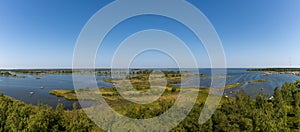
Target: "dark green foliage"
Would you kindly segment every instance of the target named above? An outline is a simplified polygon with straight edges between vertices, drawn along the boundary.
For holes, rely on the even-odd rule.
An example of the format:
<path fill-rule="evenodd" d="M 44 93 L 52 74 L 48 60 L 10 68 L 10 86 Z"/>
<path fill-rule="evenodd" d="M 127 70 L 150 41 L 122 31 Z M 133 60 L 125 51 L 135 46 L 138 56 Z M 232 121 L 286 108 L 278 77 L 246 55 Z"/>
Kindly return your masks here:
<path fill-rule="evenodd" d="M 201 131 L 205 132 L 220 131 L 228 132 L 237 131 L 271 131 L 300 131 L 300 92 L 296 82 L 294 83 L 287 83 L 283 85 L 281 91 L 278 87 L 274 91 L 274 98 L 271 100 L 266 96 L 259 93 L 254 101 L 242 91 L 238 91 L 236 95 L 236 99 L 223 98 L 223 102 L 214 113 L 210 119 L 203 124 L 197 122 L 204 104 L 199 102 L 195 104 L 195 105 L 187 117 L 176 127 L 170 131 Z M 103 131 L 94 124 L 85 114 L 82 109 L 78 109 L 77 103 L 73 105 L 74 109 L 70 111 L 64 110 L 64 106 L 62 104 L 58 104 L 55 110 L 47 106 L 40 104 L 37 106 L 28 105 L 0 94 L 0 131 L 83 131 Z M 169 109 L 173 105 L 175 100 L 160 100 L 154 105 L 146 106 L 134 104 L 122 107 L 125 116 L 137 119 L 148 119 L 162 114 Z"/>
<path fill-rule="evenodd" d="M 282 91 L 278 87 L 274 91 L 274 99 L 270 101 L 266 95 L 258 94 L 255 100 L 253 100 L 242 91 L 237 92 L 235 100 L 228 99 L 224 101 L 220 108 L 215 111 L 211 119 L 204 124 L 201 125 L 197 124 L 197 119 L 201 110 L 202 109 L 193 110 L 185 120 L 181 122 L 182 123 L 172 130 L 175 131 L 223 131 L 225 132 L 240 131 L 299 131 L 300 129 L 300 106 L 299 108 L 300 100 L 300 92 L 297 86 L 297 83 L 287 83 L 282 86 Z M 202 106 L 196 106 L 192 109 L 198 108 L 202 108 Z"/>
<path fill-rule="evenodd" d="M 11 73 L 6 71 L 7 72 L 0 72 L 0 75 L 3 76 L 12 76 L 12 74 Z"/>
<path fill-rule="evenodd" d="M 176 87 L 172 87 L 171 92 L 176 92 L 177 90 L 177 88 Z"/>
<path fill-rule="evenodd" d="M 95 124 L 90 120 L 87 117 L 83 111 L 81 110 L 65 111 L 63 104 L 58 104 L 58 105 L 55 111 L 50 107 L 40 104 L 37 106 L 28 105 L 5 96 L 2 94 L 0 94 L 0 131 L 12 131 L 17 132 L 21 131 L 40 132 L 50 131 L 48 132 L 57 131 L 91 131 L 89 130 L 101 131 L 101 129 L 97 128 Z"/>

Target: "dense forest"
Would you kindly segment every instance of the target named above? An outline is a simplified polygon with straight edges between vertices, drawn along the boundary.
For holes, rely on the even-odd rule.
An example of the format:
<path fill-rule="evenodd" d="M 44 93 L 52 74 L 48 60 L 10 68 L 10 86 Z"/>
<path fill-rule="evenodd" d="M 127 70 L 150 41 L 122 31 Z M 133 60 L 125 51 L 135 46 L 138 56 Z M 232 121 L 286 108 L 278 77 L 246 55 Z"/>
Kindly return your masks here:
<path fill-rule="evenodd" d="M 40 102 L 38 106 L 27 105 L 20 101 L 4 96 L 2 93 L 0 96 L 0 131 L 11 131 L 15 132 L 24 131 L 40 132 L 47 131 L 51 132 L 56 131 L 101 131 L 94 123 L 90 121 L 82 110 L 77 110 L 77 106 L 75 103 L 73 106 L 73 110 L 69 111 L 64 110 L 64 106 L 62 104 L 58 104 L 55 110 L 48 106 L 40 104 Z"/>
<path fill-rule="evenodd" d="M 242 91 L 237 92 L 235 99 L 227 98 L 223 98 L 222 102 L 211 118 L 204 124 L 198 124 L 198 120 L 203 103 L 197 103 L 189 114 L 189 116 L 180 123 L 177 127 L 172 129 L 172 131 L 223 131 L 227 132 L 238 131 L 300 131 L 300 81 L 297 82 L 284 84 L 281 89 L 277 87 L 274 91 L 273 99 L 261 94 L 257 95 L 255 100 L 248 96 Z M 62 104 L 58 104 L 56 109 L 40 104 L 37 106 L 28 105 L 16 100 L 1 94 L 0 97 L 0 131 L 58 131 L 103 131 L 94 124 L 85 114 L 83 110 L 77 109 L 76 103 L 73 110 L 64 110 L 64 106 Z M 141 119 L 152 117 L 161 114 L 172 105 L 172 102 L 161 102 L 155 111 L 149 108 L 143 107 L 135 107 L 135 105 L 124 107 L 126 116 L 134 118 Z"/>

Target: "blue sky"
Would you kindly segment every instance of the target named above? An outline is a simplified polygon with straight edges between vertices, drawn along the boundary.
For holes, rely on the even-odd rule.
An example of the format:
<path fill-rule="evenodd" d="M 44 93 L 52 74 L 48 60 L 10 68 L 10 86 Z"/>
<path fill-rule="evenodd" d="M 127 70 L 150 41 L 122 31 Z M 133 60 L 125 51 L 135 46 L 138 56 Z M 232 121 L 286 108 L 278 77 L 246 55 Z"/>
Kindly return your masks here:
<path fill-rule="evenodd" d="M 300 1 L 296 0 L 291 0 L 287 1 L 281 0 L 231 0 L 225 1 L 211 0 L 207 1 L 189 0 L 193 4 L 206 15 L 213 25 L 218 33 L 224 48 L 228 67 L 300 67 L 300 52 L 300 13 Z M 67 68 L 71 67 L 74 47 L 78 36 L 83 27 L 92 15 L 111 1 L 105 0 L 42 0 L 0 0 L 0 68 Z M 114 51 L 122 40 L 129 35 L 141 29 L 154 28 L 158 28 L 169 31 L 182 37 L 182 38 L 192 50 L 199 62 L 200 67 L 209 67 L 209 61 L 204 49 L 201 45 L 197 45 L 198 41 L 188 29 L 176 22 L 159 16 L 141 16 L 122 22 L 108 35 L 99 51 L 96 62 L 98 67 L 102 67 L 109 66 L 109 62 Z M 174 66 L 174 62 L 167 56 L 154 51 L 142 54 L 133 62 L 133 66 Z"/>

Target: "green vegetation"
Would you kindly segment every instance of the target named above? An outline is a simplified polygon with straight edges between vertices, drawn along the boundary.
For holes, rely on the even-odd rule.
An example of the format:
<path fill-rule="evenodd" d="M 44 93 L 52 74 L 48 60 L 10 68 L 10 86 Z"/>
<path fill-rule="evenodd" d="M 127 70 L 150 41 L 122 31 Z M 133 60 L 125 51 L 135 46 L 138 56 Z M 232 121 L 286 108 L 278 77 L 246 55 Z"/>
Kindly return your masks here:
<path fill-rule="evenodd" d="M 33 69 L 29 70 L 9 70 L 16 73 L 24 74 L 39 75 L 54 74 L 72 74 L 72 69 L 48 69 L 50 70 L 44 69 Z"/>
<path fill-rule="evenodd" d="M 245 95 L 243 91 L 237 92 L 236 99 L 227 98 L 223 98 L 218 108 L 207 122 L 203 124 L 198 124 L 198 119 L 207 96 L 207 93 L 200 91 L 195 105 L 187 117 L 176 127 L 171 130 L 174 131 L 245 131 L 300 131 L 300 87 L 298 84 L 300 81 L 293 83 L 285 83 L 280 91 L 279 87 L 274 90 L 274 98 L 270 100 L 266 95 L 258 94 L 255 100 L 252 100 L 250 96 Z M 74 104 L 74 110 L 63 110 L 63 107 L 60 103 L 55 110 L 47 106 L 41 105 L 36 106 L 28 105 L 5 96 L 1 93 L 0 98 L 0 130 L 3 131 L 102 131 L 93 123 L 87 117 L 82 110 L 77 110 Z M 122 98 L 121 96 L 115 96 L 119 99 L 114 100 L 114 97 L 105 99 L 111 107 L 121 114 L 132 118 L 141 119 L 147 119 L 162 114 L 172 106 L 177 96 L 176 92 L 174 93 L 166 93 L 155 102 L 145 105 L 135 104 Z M 103 92 L 108 90 L 109 89 L 104 89 Z"/>
<path fill-rule="evenodd" d="M 235 99 L 222 97 L 221 101 L 217 109 L 209 120 L 203 124 L 198 124 L 198 119 L 203 108 L 209 92 L 210 88 L 199 88 L 198 96 L 196 103 L 187 117 L 176 127 L 171 131 L 222 131 L 226 132 L 230 131 L 300 131 L 300 80 L 293 83 L 285 83 L 281 89 L 275 88 L 273 98 L 259 93 L 254 100 L 242 91 L 237 91 Z M 77 109 L 77 105 L 75 102 L 73 110 L 64 110 L 63 104 L 58 104 L 56 109 L 40 104 L 37 106 L 27 105 L 22 102 L 0 94 L 0 131 L 91 131 L 104 131 L 94 124 L 81 109 Z M 109 105 L 113 109 L 120 114 L 131 118 L 140 119 L 148 119 L 162 114 L 172 107 L 182 89 L 173 85 L 181 82 L 181 76 L 191 77 L 203 75 L 190 75 L 185 73 L 171 72 L 163 72 L 167 80 L 167 85 L 166 89 L 160 97 L 154 102 L 147 104 L 136 104 L 126 99 L 117 92 L 116 87 L 110 88 L 94 88 L 74 90 L 53 90 L 49 93 L 70 100 L 77 100 L 76 92 L 85 95 L 83 99 L 88 100 L 98 101 L 98 97 L 102 96 Z M 133 98 L 150 99 L 152 95 L 146 93 L 150 87 L 149 76 L 152 71 L 148 70 L 142 71 L 134 71 L 134 75 L 127 77 L 133 85 L 136 91 L 130 91 L 123 93 Z M 228 85 L 223 88 L 215 88 L 214 90 L 232 89 L 241 86 L 244 82 L 237 83 Z M 107 78 L 104 81 L 118 84 L 123 82 L 118 79 Z M 198 89 L 186 87 L 183 92 L 188 91 L 198 90 Z M 93 111 L 97 106 L 83 109 L 89 111 Z M 250 82 L 264 82 L 268 80 L 254 80 Z M 113 122 L 112 125 L 120 125 Z M 93 118 L 97 118 L 96 114 Z M 157 87 L 159 90 L 161 87 Z"/>
<path fill-rule="evenodd" d="M 50 131 L 92 131 L 103 131 L 97 127 L 85 114 L 82 110 L 77 110 L 77 105 L 73 104 L 74 110 L 64 110 L 64 106 L 61 104 L 57 105 L 56 109 L 40 104 L 37 106 L 28 105 L 21 102 L 13 99 L 9 97 L 4 96 L 1 93 L 0 98 L 0 131 L 10 131 L 14 132 L 25 131 L 36 132 L 45 131 L 43 132 Z"/>
<path fill-rule="evenodd" d="M 268 82 L 268 79 L 263 79 L 265 80 L 252 80 L 248 82 L 250 83 L 255 83 L 264 82 Z"/>
<path fill-rule="evenodd" d="M 77 99 L 77 98 L 76 94 L 74 90 L 52 90 L 51 89 L 50 94 L 55 95 L 59 97 L 63 97 L 67 99 L 68 100 L 72 100 L 76 101 Z"/>
<path fill-rule="evenodd" d="M 78 92 L 80 92 L 81 94 L 90 95 L 88 94 L 100 95 L 104 96 L 105 99 L 117 100 L 121 98 L 118 97 L 120 96 L 115 87 L 111 88 L 94 88 L 80 89 L 76 91 Z M 72 100 L 76 101 L 78 100 L 76 94 L 76 92 L 75 90 L 68 90 L 58 89 L 56 90 L 52 90 L 51 89 L 50 94 L 55 95 L 59 97 L 63 97 L 68 100 Z M 162 95 L 168 97 L 171 94 L 178 94 L 180 87 L 168 85 L 166 87 L 165 94 Z M 236 88 L 246 83 L 242 82 L 238 82 L 238 83 L 226 85 L 224 88 L 214 88 L 214 90 L 220 90 L 231 89 Z M 135 81 L 130 81 L 133 82 L 133 86 L 139 86 L 139 88 L 143 87 L 143 88 L 147 86 L 143 85 L 141 86 L 146 80 L 141 81 L 136 79 Z M 143 95 L 144 91 L 145 93 L 145 89 L 137 89 L 136 93 L 128 91 L 127 93 L 130 94 L 134 95 L 137 94 L 142 94 L 141 96 L 149 97 L 151 96 Z M 210 90 L 210 88 L 196 88 L 203 93 L 207 94 Z M 85 98 L 80 98 L 83 100 L 97 100 L 97 98 L 95 98 L 92 96 L 85 96 Z M 106 78 L 105 81 L 108 82 L 112 82 L 117 81 L 110 78 Z M 184 87 L 186 88 L 184 89 L 194 89 L 192 88 Z"/>
<path fill-rule="evenodd" d="M 110 83 L 114 83 L 113 79 L 111 78 L 104 78 L 103 81 L 106 82 Z"/>
<path fill-rule="evenodd" d="M 244 82 L 238 82 L 238 83 L 226 85 L 225 88 L 226 89 L 231 89 L 236 88 L 245 84 Z"/>
<path fill-rule="evenodd" d="M 81 94 L 90 95 L 98 95 L 98 96 L 102 95 L 105 99 L 118 101 L 116 100 L 121 100 L 124 98 L 120 98 L 120 95 L 115 88 L 92 88 L 76 90 Z M 61 90 L 57 89 L 59 90 L 51 90 L 50 93 L 59 97 L 63 97 L 68 100 L 78 101 L 76 100 L 78 100 L 75 92 L 77 91 L 73 90 Z M 179 88 L 175 87 L 173 88 L 167 88 L 166 92 L 162 95 L 165 96 L 169 95 L 172 93 L 177 94 L 176 91 L 178 91 Z M 146 97 L 152 97 L 150 96 L 144 95 L 142 94 L 146 91 L 139 91 L 135 92 L 127 92 L 128 95 L 137 96 L 137 94 L 141 94 Z M 93 96 L 85 96 L 85 98 L 80 98 L 83 100 L 90 100 L 95 101 L 98 99 Z"/>
<path fill-rule="evenodd" d="M 11 73 L 6 71 L 7 72 L 0 72 L 0 75 L 3 76 L 13 76 Z"/>
<path fill-rule="evenodd" d="M 134 72 L 132 71 L 127 77 L 126 75 L 126 79 L 129 79 L 131 84 L 133 87 L 134 88 L 138 90 L 143 90 L 148 89 L 150 88 L 150 84 L 149 80 L 150 74 L 154 71 L 152 70 L 139 70 Z M 192 74 L 188 72 L 184 72 L 180 73 L 179 71 L 175 72 L 176 71 L 162 71 L 164 75 L 160 76 L 155 78 L 154 81 L 156 81 L 162 78 L 166 78 L 167 82 L 167 86 L 170 88 L 173 87 L 174 84 L 180 84 L 182 80 L 180 79 L 184 78 L 186 79 L 195 77 L 204 76 L 206 75 L 204 74 Z M 104 78 L 103 81 L 105 82 L 117 84 L 125 81 L 123 79 L 115 78 Z"/>
<path fill-rule="evenodd" d="M 1 71 L 0 74 L 0 76 L 10 77 L 19 78 L 25 78 L 25 76 L 18 76 L 15 74 L 11 74 L 10 72 L 6 71 Z"/>
<path fill-rule="evenodd" d="M 95 94 L 105 96 L 110 96 L 117 95 L 117 92 L 112 88 L 91 88 L 87 89 L 81 89 L 77 90 L 77 92 L 81 92 L 80 93 L 88 95 L 89 94 Z M 53 95 L 55 95 L 59 97 L 63 97 L 68 100 L 75 101 L 79 100 L 77 98 L 76 91 L 74 90 L 64 90 L 60 89 L 58 90 L 51 90 L 49 93 Z M 94 100 L 94 101 L 98 99 L 91 97 L 93 96 L 85 96 L 87 97 L 82 100 Z"/>
<path fill-rule="evenodd" d="M 220 105 L 220 107 L 216 110 L 211 119 L 210 119 L 204 124 L 198 124 L 198 117 L 200 116 L 200 112 L 204 104 L 200 98 L 189 114 L 189 116 L 176 127 L 171 131 L 240 131 L 300 131 L 300 113 L 299 109 L 300 101 L 300 92 L 298 87 L 296 83 L 287 83 L 282 86 L 282 91 L 278 87 L 274 91 L 274 99 L 270 101 L 266 95 L 258 94 L 255 100 L 252 100 L 250 96 L 245 95 L 243 91 L 237 92 L 236 99 L 223 99 Z M 152 113 L 154 115 L 164 112 L 163 108 L 168 108 L 172 105 L 172 101 L 165 101 L 164 105 L 159 105 L 160 109 L 156 109 L 153 111 L 152 107 L 148 107 L 128 106 L 130 112 L 125 114 L 125 115 L 133 118 L 142 119 L 151 117 Z"/>

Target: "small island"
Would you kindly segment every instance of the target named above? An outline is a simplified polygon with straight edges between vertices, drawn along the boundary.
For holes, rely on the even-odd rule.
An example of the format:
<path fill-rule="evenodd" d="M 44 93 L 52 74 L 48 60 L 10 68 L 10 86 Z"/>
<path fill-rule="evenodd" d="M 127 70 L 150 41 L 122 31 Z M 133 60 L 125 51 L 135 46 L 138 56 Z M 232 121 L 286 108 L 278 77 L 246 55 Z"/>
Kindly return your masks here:
<path fill-rule="evenodd" d="M 7 72 L 0 72 L 0 75 L 3 76 L 13 76 L 11 73 L 6 71 Z"/>
<path fill-rule="evenodd" d="M 252 80 L 247 83 L 261 83 L 268 82 L 268 79 L 264 79 L 262 80 Z"/>
<path fill-rule="evenodd" d="M 53 95 L 56 95 L 58 97 L 63 97 L 68 100 L 76 101 L 77 99 L 76 95 L 75 90 L 51 90 L 49 93 Z"/>
<path fill-rule="evenodd" d="M 274 74 L 290 74 L 298 76 L 300 76 L 300 68 L 263 68 L 261 69 L 249 69 L 246 71 L 251 72 L 265 72 L 261 75 L 264 76 L 268 76 Z"/>
<path fill-rule="evenodd" d="M 239 83 L 230 84 L 225 86 L 225 89 L 232 89 L 236 88 L 245 84 L 244 82 L 237 82 Z"/>
<path fill-rule="evenodd" d="M 227 76 L 218 76 L 205 78 L 202 78 L 202 80 L 209 80 L 220 79 L 224 79 L 231 78 L 233 76 L 229 76 L 225 75 Z"/>
<path fill-rule="evenodd" d="M 76 91 L 74 90 L 65 90 L 61 89 L 53 90 L 50 91 L 50 94 L 65 98 L 65 99 L 73 101 L 77 101 L 78 99 L 76 93 L 78 93 L 86 95 L 102 95 L 103 98 L 112 100 L 116 100 L 121 99 L 120 96 L 120 95 L 116 89 L 116 87 L 111 87 L 113 88 L 107 87 L 109 88 L 92 88 L 80 89 Z M 162 95 L 164 98 L 168 98 L 170 96 L 175 97 L 173 96 L 177 96 L 180 90 L 180 87 L 174 86 L 166 86 L 166 88 L 164 94 Z M 236 88 L 245 84 L 244 82 L 238 82 L 238 83 L 226 85 L 225 87 L 219 88 L 213 88 L 213 90 L 225 90 L 232 89 Z M 207 95 L 211 89 L 212 88 L 198 88 L 190 87 L 186 87 L 183 89 L 193 91 L 196 89 L 198 89 L 200 93 Z M 142 95 L 140 96 L 151 97 L 149 96 L 142 94 L 146 92 L 145 89 L 139 89 L 136 91 L 126 91 L 127 94 L 137 95 L 140 94 Z M 96 100 L 98 99 L 93 96 L 85 96 L 85 97 L 80 99 L 85 100 L 98 101 Z"/>
<path fill-rule="evenodd" d="M 5 71 L 1 71 L 0 74 L 0 76 L 8 77 L 21 78 L 25 78 L 25 76 L 19 76 L 15 74 L 10 73 L 12 72 Z"/>
<path fill-rule="evenodd" d="M 88 88 L 76 90 L 63 90 L 59 89 L 50 91 L 50 93 L 59 97 L 63 97 L 68 100 L 78 100 L 76 94 L 77 93 L 88 95 L 96 95 L 94 96 L 85 96 L 82 100 L 97 100 L 96 96 L 102 95 L 106 99 L 115 100 L 119 100 L 120 95 L 116 89 L 119 85 L 125 88 L 130 87 L 128 83 L 123 83 L 127 81 L 126 80 L 130 80 L 130 84 L 135 90 L 129 90 L 124 93 L 130 96 L 143 96 L 146 98 L 152 98 L 152 95 L 148 95 L 147 91 L 151 88 L 149 79 L 150 75 L 155 76 L 151 81 L 157 82 L 162 80 L 161 79 L 165 80 L 166 78 L 165 86 L 156 86 L 153 92 L 156 92 L 162 89 L 165 89 L 162 97 L 166 98 L 177 96 L 181 88 L 174 84 L 180 84 L 183 78 L 193 78 L 203 76 L 206 74 L 197 74 L 189 72 L 170 71 L 154 72 L 151 70 L 137 70 L 126 76 L 124 80 L 120 78 L 103 78 L 103 81 L 114 85 L 112 87 L 100 88 Z M 238 82 L 234 84 L 225 85 L 227 86 L 220 88 L 213 88 L 213 90 L 220 90 L 231 89 L 236 88 L 244 84 L 244 82 Z M 211 89 L 209 88 L 184 87 L 184 90 L 188 90 L 192 91 L 199 90 L 203 94 L 208 94 Z"/>

